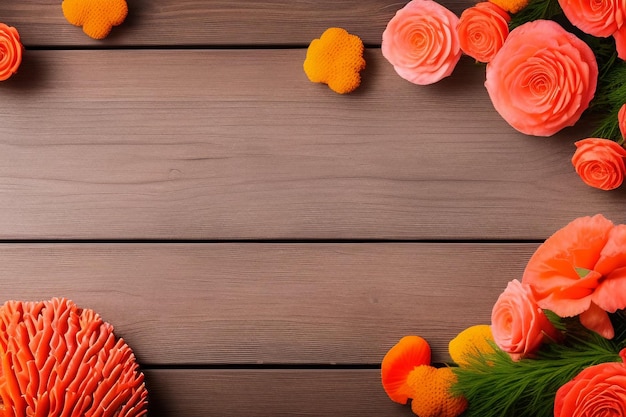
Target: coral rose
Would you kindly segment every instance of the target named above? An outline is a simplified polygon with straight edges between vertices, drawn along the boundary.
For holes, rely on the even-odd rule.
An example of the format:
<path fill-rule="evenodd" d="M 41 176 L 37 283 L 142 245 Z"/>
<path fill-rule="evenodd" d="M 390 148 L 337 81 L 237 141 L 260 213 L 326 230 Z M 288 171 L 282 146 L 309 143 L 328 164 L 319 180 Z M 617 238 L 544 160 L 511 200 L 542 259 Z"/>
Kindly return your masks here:
<path fill-rule="evenodd" d="M 626 156 L 626 149 L 615 142 L 610 140 L 598 138 L 588 138 L 575 143 L 577 148 L 572 158 L 572 162 L 578 175 L 589 186 L 603 190 L 612 190 L 619 187 L 623 182 L 626 171 L 626 166 L 624 159 Z"/>
<path fill-rule="evenodd" d="M 622 138 L 626 138 L 626 104 L 623 104 L 618 113 L 618 123 L 620 131 Z"/>
<path fill-rule="evenodd" d="M 622 0 L 559 0 L 559 3 L 564 13 L 570 22 L 584 32 L 597 37 L 606 37 L 610 36 L 623 26 L 626 10 L 626 3 Z"/>
<path fill-rule="evenodd" d="M 598 74 L 598 68 L 594 54 L 588 45 L 553 21 L 545 20 L 537 20 L 523 24 L 512 31 L 498 54 L 487 66 L 485 85 L 496 110 L 511 126 L 525 134 L 540 136 L 550 136 L 565 127 L 574 125 L 588 106 L 595 93 Z"/>
<path fill-rule="evenodd" d="M 626 367 L 624 363 L 610 362 L 591 366 L 583 370 L 573 379 L 561 387 L 557 391 L 554 404 L 554 417 L 591 417 L 595 416 L 612 417 L 626 416 Z M 620 354 L 624 361 L 624 350 Z"/>
<path fill-rule="evenodd" d="M 626 25 L 625 25 L 615 32 L 613 35 L 615 41 L 617 54 L 620 59 L 626 60 Z"/>
<path fill-rule="evenodd" d="M 404 8 L 400 9 L 390 21 L 383 33 L 381 48 L 383 56 L 393 65 L 396 72 L 403 78 L 415 84 L 425 85 L 434 83 L 450 75 L 453 71 L 461 56 L 460 46 L 456 29 L 459 19 L 454 13 L 432 0 L 412 0 Z"/>
<path fill-rule="evenodd" d="M 480 2 L 464 11 L 461 15 L 457 30 L 459 38 L 461 50 L 468 55 L 480 62 L 487 63 L 491 61 L 502 47 L 509 33 L 508 23 L 511 19 L 508 13 L 498 6 L 490 2 Z"/>
<path fill-rule="evenodd" d="M 582 217 L 575 220 L 553 234 L 538 248 L 529 261 L 524 272 L 522 282 L 530 286 L 540 307 L 550 310 L 562 317 L 573 317 L 578 315 L 582 324 L 586 327 L 609 339 L 614 336 L 614 330 L 607 312 L 613 312 L 626 307 L 626 225 L 615 226 L 611 221 L 599 214 L 592 217 Z"/>
<path fill-rule="evenodd" d="M 20 37 L 18 31 L 13 27 L 7 26 L 6 24 L 0 23 L 0 81 L 4 81 L 16 73 L 22 61 L 23 47 L 20 41 Z"/>
<path fill-rule="evenodd" d="M 531 290 L 527 285 L 520 283 L 517 279 L 509 282 L 506 289 L 499 297 L 492 310 L 491 321 L 491 329 L 495 343 L 515 360 L 533 353 L 538 349 L 547 337 L 556 341 L 559 337 L 558 332 L 550 322 L 535 300 Z"/>

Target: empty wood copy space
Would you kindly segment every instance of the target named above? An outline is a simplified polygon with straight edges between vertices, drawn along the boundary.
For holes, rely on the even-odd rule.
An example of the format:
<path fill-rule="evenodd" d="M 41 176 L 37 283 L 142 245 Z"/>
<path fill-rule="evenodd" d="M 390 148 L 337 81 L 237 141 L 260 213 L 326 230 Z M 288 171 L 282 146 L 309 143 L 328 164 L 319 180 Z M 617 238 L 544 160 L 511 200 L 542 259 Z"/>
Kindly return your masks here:
<path fill-rule="evenodd" d="M 132 347 L 146 375 L 153 417 L 256 416 L 411 416 L 410 409 L 390 402 L 380 386 L 380 360 L 403 335 L 420 334 L 431 342 L 436 362 L 447 361 L 447 342 L 466 326 L 489 322 L 491 306 L 510 279 L 520 278 L 526 262 L 543 239 L 578 216 L 602 213 L 617 223 L 626 222 L 624 192 L 600 192 L 583 185 L 570 164 L 574 141 L 586 137 L 585 123 L 545 139 L 518 134 L 495 112 L 484 87 L 484 67 L 464 56 L 450 79 L 422 88 L 399 78 L 380 52 L 380 39 L 387 22 L 404 3 L 385 0 L 307 1 L 128 0 L 130 16 L 104 40 L 94 41 L 64 20 L 59 1 L 3 0 L 0 4 L 0 21 L 18 29 L 26 49 L 20 72 L 0 86 L 0 300 L 66 297 L 101 314 Z M 302 67 L 309 42 L 331 26 L 342 27 L 364 39 L 367 64 L 360 89 L 344 97 L 307 80 Z M 443 3 L 458 14 L 473 1 L 452 0 Z"/>

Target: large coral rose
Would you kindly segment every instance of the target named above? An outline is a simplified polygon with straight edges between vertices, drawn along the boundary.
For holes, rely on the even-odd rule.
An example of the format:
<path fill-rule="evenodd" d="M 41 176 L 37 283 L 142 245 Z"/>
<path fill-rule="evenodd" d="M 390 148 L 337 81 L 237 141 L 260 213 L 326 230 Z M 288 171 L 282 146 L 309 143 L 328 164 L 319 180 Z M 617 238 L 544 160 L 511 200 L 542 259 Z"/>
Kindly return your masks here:
<path fill-rule="evenodd" d="M 494 341 L 502 350 L 508 353 L 515 360 L 533 353 L 539 348 L 546 338 L 557 340 L 559 336 L 557 331 L 537 304 L 529 287 L 516 280 L 509 282 L 506 289 L 499 297 L 492 310 L 491 327 Z"/>
<path fill-rule="evenodd" d="M 597 37 L 606 37 L 610 36 L 623 26 L 626 13 L 626 2 L 622 0 L 559 0 L 559 3 L 564 13 L 570 22 L 584 32 Z"/>
<path fill-rule="evenodd" d="M 512 31 L 496 57 L 487 65 L 485 85 L 496 110 L 511 126 L 523 133 L 538 136 L 550 136 L 565 127 L 574 125 L 588 106 L 595 93 L 598 74 L 598 68 L 594 54 L 588 45 L 553 21 L 547 20 L 537 20 L 521 25 Z"/>
<path fill-rule="evenodd" d="M 487 63 L 491 61 L 502 47 L 509 33 L 508 23 L 511 19 L 508 13 L 498 6 L 490 2 L 479 2 L 475 6 L 465 9 L 461 15 L 458 27 L 458 32 L 461 49 L 464 53 L 470 56 L 480 62 Z"/>
<path fill-rule="evenodd" d="M 13 27 L 7 26 L 6 24 L 0 23 L 0 81 L 4 81 L 16 73 L 22 61 L 23 47 L 20 41 L 20 37 L 18 31 Z"/>
<path fill-rule="evenodd" d="M 599 214 L 592 217 L 582 217 L 575 220 L 553 234 L 538 248 L 529 261 L 523 274 L 522 282 L 530 286 L 539 306 L 552 311 L 561 317 L 573 317 L 578 315 L 583 325 L 607 338 L 614 337 L 614 330 L 607 312 L 613 312 L 626 307 L 626 225 L 615 225 L 609 220 Z"/>
<path fill-rule="evenodd" d="M 383 56 L 393 65 L 395 70 L 402 78 L 419 85 L 425 85 L 434 83 L 450 75 L 453 71 L 461 56 L 461 52 L 456 28 L 459 20 L 457 16 L 449 10 L 432 0 L 412 0 L 404 8 L 400 9 L 390 21 L 383 33 L 381 47 Z"/>
<path fill-rule="evenodd" d="M 626 171 L 626 166 L 625 162 L 626 154 L 626 149 L 615 142 L 610 140 L 599 138 L 589 138 L 575 142 L 577 148 L 572 158 L 572 163 L 581 179 L 589 186 L 603 190 L 612 190 L 619 187 L 623 182 Z"/>
<path fill-rule="evenodd" d="M 572 380 L 561 387 L 557 392 L 554 404 L 554 417 L 621 417 L 626 415 L 626 367 L 623 363 L 611 362 L 591 366 L 583 370 Z M 624 350 L 620 354 L 624 360 Z"/>

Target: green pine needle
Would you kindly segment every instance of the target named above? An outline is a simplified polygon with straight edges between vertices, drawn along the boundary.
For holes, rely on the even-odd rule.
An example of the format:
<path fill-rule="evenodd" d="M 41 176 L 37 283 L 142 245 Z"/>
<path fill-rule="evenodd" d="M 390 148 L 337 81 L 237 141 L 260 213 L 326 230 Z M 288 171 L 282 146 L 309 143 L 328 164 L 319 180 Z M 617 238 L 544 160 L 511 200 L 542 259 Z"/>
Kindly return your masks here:
<path fill-rule="evenodd" d="M 509 25 L 509 29 L 511 30 L 527 22 L 542 19 L 548 19 L 557 20 L 556 18 L 562 15 L 563 13 L 557 0 L 530 0 L 529 4 L 522 10 L 512 16 Z"/>

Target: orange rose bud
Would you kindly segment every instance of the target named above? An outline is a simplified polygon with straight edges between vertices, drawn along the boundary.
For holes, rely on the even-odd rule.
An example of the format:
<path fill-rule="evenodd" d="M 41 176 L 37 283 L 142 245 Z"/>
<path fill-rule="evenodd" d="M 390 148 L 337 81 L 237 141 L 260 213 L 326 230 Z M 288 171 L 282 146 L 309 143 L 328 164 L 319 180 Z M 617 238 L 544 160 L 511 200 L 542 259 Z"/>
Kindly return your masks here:
<path fill-rule="evenodd" d="M 11 27 L 3 23 L 0 23 L 0 81 L 6 80 L 16 73 L 22 61 L 23 50 L 23 46 L 20 41 L 20 37 L 18 31 L 13 27 Z"/>
<path fill-rule="evenodd" d="M 125 19 L 128 12 L 128 8 L 126 0 L 64 0 L 62 4 L 63 13 L 67 21 L 76 26 L 82 26 L 84 33 L 94 39 L 103 39 L 109 34 L 113 26 L 119 26 Z"/>
<path fill-rule="evenodd" d="M 412 389 L 409 384 L 408 379 L 411 372 L 417 367 L 424 365 L 430 365 L 431 357 L 431 350 L 429 344 L 422 338 L 418 336 L 405 336 L 395 345 L 389 350 L 383 359 L 381 366 L 382 385 L 391 400 L 402 404 L 406 404 L 408 398 L 413 398 L 412 393 Z"/>
<path fill-rule="evenodd" d="M 461 50 L 479 62 L 488 63 L 494 58 L 504 43 L 509 33 L 509 29 L 508 24 L 511 19 L 508 13 L 498 6 L 490 2 L 481 2 L 467 9 L 461 15 L 459 23 L 457 28 Z"/>
<path fill-rule="evenodd" d="M 603 190 L 612 190 L 617 188 L 622 184 L 626 170 L 626 165 L 624 159 L 626 156 L 626 150 L 621 146 L 615 142 L 607 139 L 597 138 L 588 138 L 575 143 L 577 148 L 572 158 L 572 163 L 577 173 L 583 181 L 589 186 Z"/>

